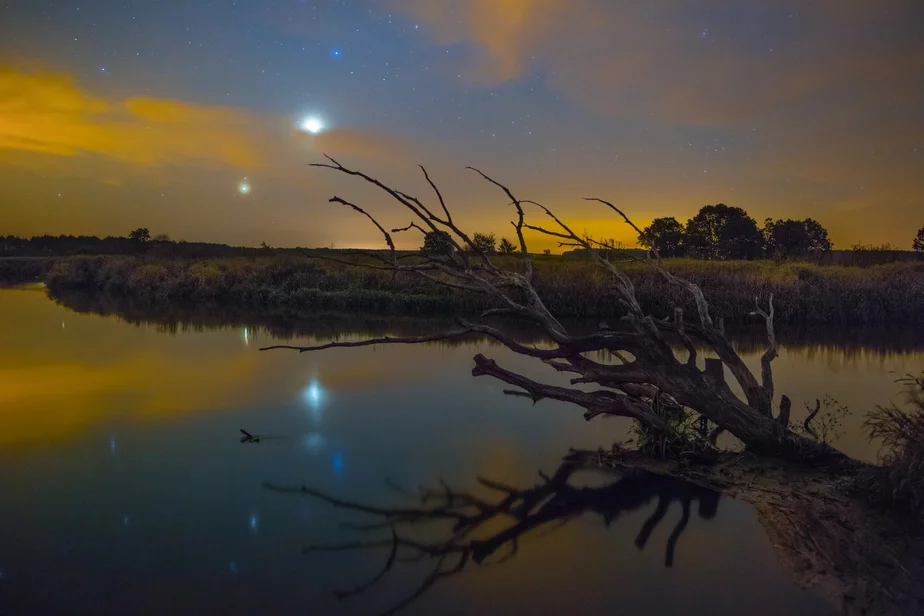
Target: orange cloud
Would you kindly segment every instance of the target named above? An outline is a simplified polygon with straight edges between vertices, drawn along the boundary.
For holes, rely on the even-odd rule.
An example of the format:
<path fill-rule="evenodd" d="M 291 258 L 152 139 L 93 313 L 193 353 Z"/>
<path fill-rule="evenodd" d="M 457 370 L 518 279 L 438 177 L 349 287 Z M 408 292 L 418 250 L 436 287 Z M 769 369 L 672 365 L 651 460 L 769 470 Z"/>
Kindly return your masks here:
<path fill-rule="evenodd" d="M 418 178 L 417 161 L 433 162 L 435 157 L 417 142 L 394 135 L 351 127 L 333 128 L 315 136 L 297 130 L 297 118 L 255 113 L 221 106 L 200 105 L 166 98 L 139 95 L 115 100 L 79 86 L 72 77 L 54 73 L 0 68 L 0 182 L 9 188 L 4 218 L 6 232 L 27 236 L 48 233 L 120 234 L 142 225 L 182 238 L 253 245 L 263 240 L 276 245 L 358 245 L 376 241 L 376 229 L 363 227 L 326 202 L 346 178 L 305 167 L 308 163 L 323 162 L 322 152 L 359 167 L 380 169 L 396 176 Z M 245 199 L 236 190 L 241 177 L 247 177 L 254 193 Z"/>
<path fill-rule="evenodd" d="M 117 162 L 149 167 L 168 166 L 231 168 L 246 171 L 261 171 L 278 177 L 299 178 L 305 163 L 321 160 L 321 152 L 375 162 L 403 160 L 406 165 L 417 161 L 410 154 L 418 148 L 396 136 L 352 129 L 331 129 L 317 136 L 297 131 L 290 119 L 255 116 L 233 108 L 196 105 L 177 100 L 135 96 L 114 103 L 80 89 L 69 76 L 44 73 L 27 74 L 10 70 L 0 70 L 0 163 L 16 165 L 16 153 L 46 154 L 68 158 L 96 154 Z M 47 169 L 50 163 L 46 160 L 41 165 Z"/>
<path fill-rule="evenodd" d="M 425 23 L 431 28 L 436 42 L 440 44 L 473 43 L 476 49 L 476 59 L 472 74 L 478 81 L 501 82 L 523 74 L 537 35 L 555 25 L 557 19 L 567 11 L 571 2 L 565 0 L 392 0 L 395 8 Z"/>
<path fill-rule="evenodd" d="M 39 73 L 26 74 L 10 70 L 0 70 L 0 150 L 26 151 L 71 157 L 90 154 L 100 155 L 135 165 L 174 165 L 225 166 L 245 170 L 260 169 L 266 162 L 266 145 L 260 136 L 256 120 L 245 113 L 228 108 L 199 106 L 172 100 L 148 98 L 132 98 L 121 101 L 108 101 L 82 90 L 67 76 Z"/>

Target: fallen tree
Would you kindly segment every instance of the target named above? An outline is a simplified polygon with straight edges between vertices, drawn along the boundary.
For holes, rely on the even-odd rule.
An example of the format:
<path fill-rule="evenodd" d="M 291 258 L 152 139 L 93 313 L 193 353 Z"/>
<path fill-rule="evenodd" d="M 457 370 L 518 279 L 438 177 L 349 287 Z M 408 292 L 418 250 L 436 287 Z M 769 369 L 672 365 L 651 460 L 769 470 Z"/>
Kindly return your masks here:
<path fill-rule="evenodd" d="M 412 216 L 409 225 L 390 231 L 363 207 L 336 195 L 329 201 L 349 208 L 368 219 L 383 235 L 388 253 L 366 253 L 370 260 L 363 267 L 425 278 L 450 288 L 488 296 L 497 306 L 484 312 L 482 318 L 511 317 L 535 322 L 552 344 L 551 348 L 528 347 L 494 321 L 477 323 L 460 319 L 456 328 L 434 336 L 385 338 L 308 347 L 281 345 L 268 348 L 286 348 L 306 352 L 335 347 L 419 343 L 471 335 L 491 337 L 514 352 L 538 359 L 558 371 L 574 374 L 571 384 L 596 385 L 595 391 L 549 385 L 513 372 L 481 354 L 475 355 L 473 375 L 495 377 L 517 388 L 507 393 L 527 396 L 535 402 L 548 398 L 582 406 L 586 420 L 602 415 L 624 416 L 638 421 L 644 428 L 657 432 L 667 428 L 666 408 L 695 413 L 714 425 L 712 442 L 722 430 L 733 434 L 750 450 L 801 459 L 839 460 L 846 465 L 855 463 L 830 446 L 793 432 L 789 425 L 790 400 L 782 395 L 776 416 L 772 364 L 777 355 L 772 294 L 764 309 L 756 297 L 753 314 L 765 322 L 768 346 L 762 358 L 760 379 L 748 368 L 725 336 L 722 318 L 715 319 L 700 287 L 669 272 L 654 249 L 643 263 L 660 273 L 666 285 L 677 286 L 690 296 L 696 308 L 695 319 L 687 322 L 681 308 L 661 317 L 645 313 L 638 302 L 632 282 L 613 260 L 613 247 L 576 232 L 540 202 L 518 198 L 510 189 L 477 169 L 470 169 L 498 188 L 509 200 L 517 217 L 512 222 L 521 258 L 515 267 L 501 267 L 454 220 L 442 193 L 422 166 L 423 176 L 431 188 L 438 206 L 427 206 L 422 200 L 329 158 L 329 162 L 311 165 L 351 176 L 377 187 Z M 612 288 L 624 310 L 625 327 L 614 329 L 604 327 L 591 335 L 573 336 L 548 309 L 532 284 L 533 264 L 524 234 L 525 229 L 555 238 L 561 246 L 583 249 L 611 276 Z M 438 254 L 422 252 L 411 259 L 397 253 L 392 235 L 405 232 L 438 233 L 452 246 Z M 555 223 L 551 228 L 527 222 L 526 208 L 534 208 Z M 616 214 L 638 233 L 642 233 L 624 212 L 608 201 L 592 198 Z M 745 394 L 743 400 L 734 394 L 723 376 L 726 368 Z M 698 367 L 698 348 L 704 347 L 717 357 L 705 359 L 705 370 Z M 678 357 L 668 337 L 681 341 L 687 357 Z M 602 352 L 615 359 L 604 363 L 587 355 Z M 339 262 L 336 256 L 317 256 Z"/>
<path fill-rule="evenodd" d="M 440 579 L 464 568 L 468 562 L 481 562 L 505 546 L 514 554 L 519 536 L 533 528 L 590 510 L 610 519 L 654 494 L 629 481 L 598 493 L 578 492 L 567 482 L 576 470 L 591 468 L 644 475 L 647 485 L 680 497 L 685 513 L 692 498 L 707 499 L 713 490 L 753 503 L 785 568 L 804 586 L 820 585 L 845 613 L 917 613 L 924 608 L 924 594 L 916 583 L 924 573 L 924 549 L 919 520 L 873 507 L 861 487 L 886 476 L 879 468 L 853 459 L 812 437 L 811 419 L 819 412 L 820 402 L 798 430 L 790 425 L 791 399 L 778 394 L 771 367 L 777 355 L 774 298 L 756 299 L 752 314 L 764 321 L 767 345 L 758 378 L 746 365 L 725 336 L 722 318 L 714 317 L 700 287 L 668 271 L 655 250 L 642 263 L 688 295 L 696 309 L 689 321 L 678 306 L 670 315 L 647 315 L 637 300 L 632 283 L 615 260 L 612 247 L 575 232 L 550 209 L 538 202 L 518 198 L 509 188 L 476 169 L 471 170 L 498 188 L 511 203 L 520 257 L 514 266 L 500 266 L 455 222 L 443 196 L 424 168 L 420 167 L 438 205 L 430 207 L 420 199 L 328 158 L 328 162 L 314 165 L 359 179 L 378 188 L 413 217 L 409 225 L 390 231 L 364 208 L 337 195 L 329 199 L 367 218 L 382 233 L 389 251 L 369 254 L 364 267 L 423 278 L 460 291 L 482 294 L 496 304 L 477 322 L 460 319 L 454 329 L 429 336 L 390 337 L 308 346 L 278 345 L 269 348 L 308 352 L 337 347 L 422 343 L 471 336 L 489 337 L 515 352 L 572 375 L 570 388 L 543 383 L 509 370 L 481 354 L 474 356 L 473 376 L 492 376 L 514 387 L 504 392 L 538 401 L 549 398 L 582 407 L 587 421 L 602 415 L 629 417 L 666 452 L 664 440 L 681 418 L 699 418 L 703 436 L 692 443 L 697 465 L 686 455 L 667 460 L 618 447 L 598 452 L 573 452 L 559 471 L 542 485 L 525 490 L 481 482 L 505 496 L 495 503 L 444 488 L 437 508 L 383 509 L 340 500 L 304 487 L 287 489 L 384 518 L 364 530 L 389 529 L 391 539 L 332 546 L 328 549 L 392 548 L 389 559 L 374 583 L 403 558 L 434 558 L 437 566 L 411 600 Z M 585 250 L 610 277 L 613 291 L 625 313 L 621 328 L 602 326 L 592 334 L 573 335 L 546 307 L 532 283 L 533 267 L 525 230 L 555 238 L 561 246 Z M 392 235 L 405 232 L 440 233 L 452 246 L 439 254 L 398 255 Z M 398 534 L 398 526 L 434 518 L 454 520 L 453 535 L 443 543 L 422 543 Z M 497 321 L 523 319 L 537 325 L 550 344 L 541 348 L 525 342 Z M 514 524 L 489 540 L 472 540 L 469 535 L 498 514 L 514 519 Z M 715 448 L 716 438 L 724 430 L 743 442 L 747 455 L 730 455 Z M 893 463 L 893 474 L 919 467 L 920 447 Z M 641 231 L 622 210 L 606 200 L 592 199 L 616 214 L 637 233 Z M 553 222 L 551 228 L 527 221 L 527 208 L 533 208 Z M 665 556 L 670 563 L 682 526 L 676 529 Z M 744 394 L 738 398 L 724 378 L 726 369 Z M 919 503 L 920 479 L 913 490 L 905 499 Z M 906 425 L 882 420 L 877 429 L 889 436 L 888 426 Z M 903 443 L 901 435 L 891 435 L 892 443 Z M 371 583 L 343 594 L 363 592 Z M 715 357 L 699 357 L 703 349 Z"/>

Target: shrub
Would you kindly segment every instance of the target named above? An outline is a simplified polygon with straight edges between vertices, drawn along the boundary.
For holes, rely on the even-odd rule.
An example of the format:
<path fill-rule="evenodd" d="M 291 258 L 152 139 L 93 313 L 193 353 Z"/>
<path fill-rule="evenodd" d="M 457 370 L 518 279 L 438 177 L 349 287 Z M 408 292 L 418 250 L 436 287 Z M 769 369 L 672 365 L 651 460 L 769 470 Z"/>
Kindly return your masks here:
<path fill-rule="evenodd" d="M 903 394 L 907 408 L 901 408 L 893 403 L 888 406 L 879 406 L 869 414 L 865 422 L 870 438 L 881 440 L 883 448 L 881 455 L 882 473 L 870 481 L 869 487 L 891 501 L 908 505 L 919 515 L 924 515 L 924 372 L 919 376 L 908 375 L 898 381 L 903 384 Z"/>

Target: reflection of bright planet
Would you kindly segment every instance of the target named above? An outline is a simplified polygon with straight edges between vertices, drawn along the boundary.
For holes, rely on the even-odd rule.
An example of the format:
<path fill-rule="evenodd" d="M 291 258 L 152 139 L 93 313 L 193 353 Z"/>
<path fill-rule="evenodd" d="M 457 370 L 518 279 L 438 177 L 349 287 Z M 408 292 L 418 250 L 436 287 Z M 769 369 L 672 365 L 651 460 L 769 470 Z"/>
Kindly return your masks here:
<path fill-rule="evenodd" d="M 238 189 L 241 194 L 249 194 L 251 188 L 249 184 L 245 182 L 244 182 L 240 184 L 239 185 Z"/>
<path fill-rule="evenodd" d="M 305 438 L 305 444 L 306 448 L 312 451 L 316 451 L 322 448 L 324 443 L 324 440 L 321 434 L 313 432 L 308 434 Z"/>
<path fill-rule="evenodd" d="M 304 119 L 301 123 L 301 128 L 305 131 L 312 134 L 319 134 L 324 128 L 323 122 L 319 118 L 315 117 L 309 117 Z"/>
<path fill-rule="evenodd" d="M 309 398 L 312 402 L 316 403 L 320 401 L 320 389 L 318 385 L 313 383 L 309 386 L 307 394 L 308 394 Z"/>
<path fill-rule="evenodd" d="M 322 388 L 317 381 L 313 381 L 304 389 L 304 396 L 306 400 L 312 407 L 317 408 L 322 400 L 323 394 Z"/>

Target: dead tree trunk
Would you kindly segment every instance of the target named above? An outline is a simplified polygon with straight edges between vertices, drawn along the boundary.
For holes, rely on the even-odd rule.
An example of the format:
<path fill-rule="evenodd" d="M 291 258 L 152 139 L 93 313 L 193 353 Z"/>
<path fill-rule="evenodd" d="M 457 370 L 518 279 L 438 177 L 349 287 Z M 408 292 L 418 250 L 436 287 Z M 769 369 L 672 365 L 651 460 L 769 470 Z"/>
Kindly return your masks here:
<path fill-rule="evenodd" d="M 326 163 L 312 165 L 352 176 L 378 188 L 411 215 L 411 224 L 390 231 L 364 208 L 336 195 L 329 202 L 343 205 L 368 218 L 384 236 L 389 256 L 368 252 L 363 263 L 317 254 L 317 258 L 393 272 L 397 275 L 415 275 L 456 290 L 484 294 L 497 304 L 481 316 L 510 316 L 527 319 L 539 325 L 554 346 L 548 350 L 523 345 L 501 327 L 460 319 L 457 328 L 442 335 L 416 338 L 390 338 L 307 347 L 273 346 L 306 352 L 332 347 L 429 342 L 441 338 L 474 335 L 491 337 L 514 352 L 541 360 L 557 371 L 572 373 L 571 384 L 596 384 L 594 391 L 543 384 L 510 371 L 480 354 L 475 357 L 474 376 L 491 376 L 518 388 L 514 393 L 538 400 L 545 398 L 573 403 L 585 409 L 586 420 L 603 414 L 629 417 L 656 431 L 666 426 L 654 408 L 658 399 L 697 413 L 738 438 L 751 450 L 791 456 L 842 457 L 835 449 L 789 432 L 787 413 L 775 419 L 772 412 L 774 391 L 771 363 L 777 354 L 772 295 L 766 312 L 758 302 L 754 313 L 765 320 L 769 347 L 762 359 L 762 377 L 759 382 L 726 338 L 721 319 L 714 323 L 704 294 L 697 285 L 674 275 L 665 267 L 656 251 L 640 262 L 660 273 L 666 284 L 678 286 L 690 295 L 696 307 L 695 322 L 685 322 L 680 310 L 661 319 L 642 311 L 629 276 L 609 258 L 612 248 L 575 232 L 545 205 L 516 197 L 510 189 L 476 169 L 471 170 L 501 190 L 515 210 L 514 226 L 522 258 L 513 266 L 499 266 L 456 224 L 440 190 L 421 166 L 424 178 L 433 191 L 438 207 L 427 206 L 421 199 L 391 187 L 362 172 L 345 167 L 330 157 Z M 532 284 L 533 268 L 524 229 L 558 239 L 559 245 L 585 249 L 611 277 L 613 290 L 625 313 L 625 330 L 602 329 L 589 336 L 573 336 L 548 310 Z M 446 255 L 421 254 L 412 259 L 397 257 L 392 234 L 410 231 L 445 234 L 453 249 Z M 698 368 L 695 341 L 712 352 L 742 388 L 745 400 L 738 398 L 724 381 Z M 527 222 L 526 207 L 533 207 L 553 221 L 551 229 Z M 640 230 L 616 205 L 600 199 L 589 199 L 609 208 L 640 234 Z M 606 351 L 622 363 L 602 363 L 589 358 L 589 352 Z M 679 338 L 687 352 L 685 360 L 678 357 L 668 340 L 671 335 Z"/>

